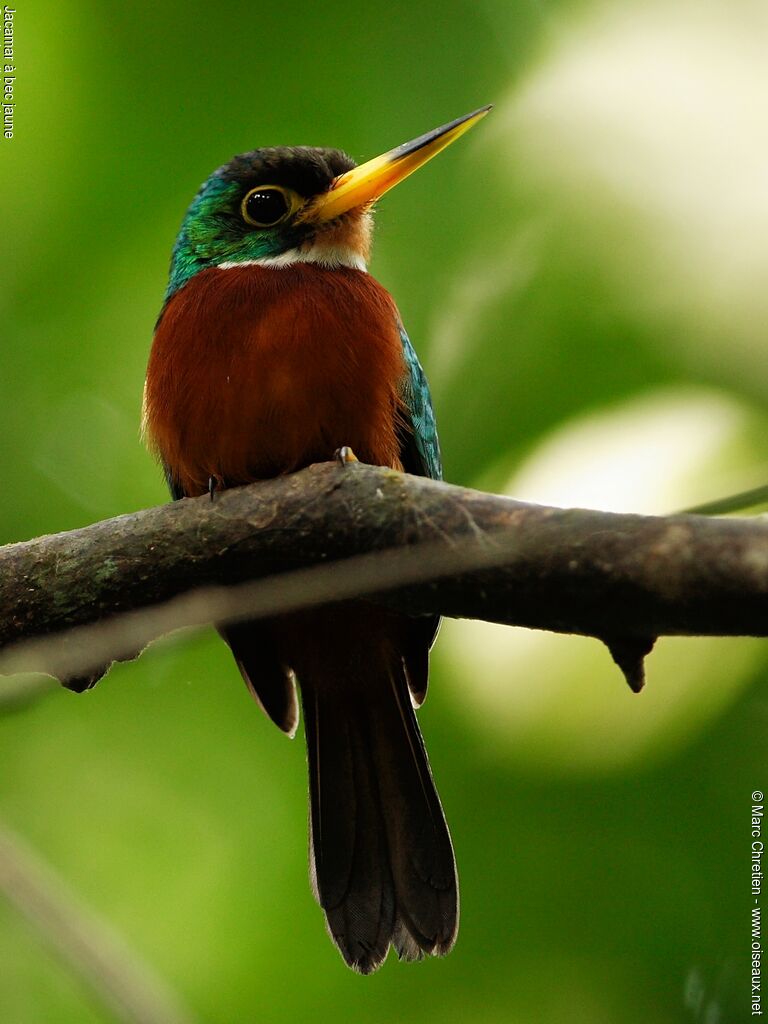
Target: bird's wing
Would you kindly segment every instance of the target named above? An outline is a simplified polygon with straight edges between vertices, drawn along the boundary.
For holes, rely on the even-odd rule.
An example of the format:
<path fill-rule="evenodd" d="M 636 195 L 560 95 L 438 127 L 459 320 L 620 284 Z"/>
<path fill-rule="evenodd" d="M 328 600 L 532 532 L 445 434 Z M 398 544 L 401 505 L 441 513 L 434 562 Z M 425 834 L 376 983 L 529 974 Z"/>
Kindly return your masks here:
<path fill-rule="evenodd" d="M 401 324 L 400 331 L 406 368 L 406 374 L 400 388 L 406 421 L 400 432 L 401 461 L 406 472 L 439 480 L 443 478 L 441 456 L 434 412 L 427 380 L 416 353 L 405 330 Z M 408 647 L 403 653 L 413 704 L 420 707 L 426 696 L 428 677 L 428 652 L 438 632 L 440 616 L 429 616 L 413 620 Z"/>
<path fill-rule="evenodd" d="M 402 460 L 407 472 L 440 480 L 442 476 L 441 455 L 434 412 L 427 380 L 416 353 L 404 328 L 400 325 L 400 331 L 406 368 L 406 373 L 400 390 L 408 421 L 401 437 Z"/>

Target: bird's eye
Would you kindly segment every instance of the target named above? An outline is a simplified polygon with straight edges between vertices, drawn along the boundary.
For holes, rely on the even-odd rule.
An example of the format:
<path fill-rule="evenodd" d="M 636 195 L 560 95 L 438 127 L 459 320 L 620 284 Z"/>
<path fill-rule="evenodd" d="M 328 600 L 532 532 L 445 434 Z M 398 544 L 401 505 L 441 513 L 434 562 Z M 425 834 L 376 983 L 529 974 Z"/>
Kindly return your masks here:
<path fill-rule="evenodd" d="M 243 199 L 241 205 L 241 211 L 243 218 L 248 224 L 258 227 L 270 227 L 276 225 L 285 218 L 294 207 L 293 196 L 289 191 L 277 186 L 263 186 L 250 190 Z"/>

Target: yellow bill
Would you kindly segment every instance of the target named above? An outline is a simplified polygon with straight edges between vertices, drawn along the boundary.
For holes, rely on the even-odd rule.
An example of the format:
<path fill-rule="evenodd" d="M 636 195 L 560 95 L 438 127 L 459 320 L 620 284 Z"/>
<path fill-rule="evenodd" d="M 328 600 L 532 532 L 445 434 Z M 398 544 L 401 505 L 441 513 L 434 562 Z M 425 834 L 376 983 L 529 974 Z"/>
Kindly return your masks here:
<path fill-rule="evenodd" d="M 337 177 L 329 189 L 310 204 L 298 219 L 320 222 L 331 220 L 356 207 L 371 203 L 431 159 L 472 127 L 490 111 L 491 104 L 440 127 L 371 160 Z"/>

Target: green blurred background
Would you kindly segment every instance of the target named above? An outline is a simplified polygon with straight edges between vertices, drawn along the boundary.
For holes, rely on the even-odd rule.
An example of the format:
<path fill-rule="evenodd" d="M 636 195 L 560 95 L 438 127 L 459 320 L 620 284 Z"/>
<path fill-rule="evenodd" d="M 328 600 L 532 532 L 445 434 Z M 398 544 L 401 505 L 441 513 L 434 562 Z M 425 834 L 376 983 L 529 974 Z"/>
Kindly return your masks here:
<path fill-rule="evenodd" d="M 16 17 L 16 138 L 0 143 L 0 268 L 2 489 L 0 539 L 8 543 L 166 501 L 160 472 L 138 443 L 143 371 L 178 223 L 199 182 L 234 153 L 269 143 L 335 145 L 365 159 L 489 101 L 497 107 L 478 129 L 381 202 L 372 271 L 394 294 L 433 384 L 448 479 L 540 501 L 662 513 L 764 482 L 768 473 L 766 340 L 768 249 L 768 10 L 759 0 L 592 2 L 588 0 L 424 0 L 365 6 L 305 4 L 18 2 Z M 56 689 L 36 700 L 0 706 L 0 817 L 20 842 L 17 855 L 47 865 L 47 886 L 86 931 L 108 926 L 142 966 L 139 986 L 161 978 L 189 1021 L 223 1024 L 281 1021 L 607 1022 L 730 1022 L 748 1019 L 750 793 L 765 786 L 766 646 L 749 640 L 664 640 L 649 659 L 647 691 L 633 697 L 596 642 L 469 623 L 446 623 L 435 653 L 432 692 L 420 718 L 455 841 L 462 885 L 462 930 L 447 960 L 386 967 L 369 979 L 348 973 L 328 940 L 307 883 L 305 764 L 301 737 L 291 744 L 259 714 L 213 631 L 164 640 L 81 697 Z M 0 896 L 0 1019 L 11 1024 L 106 1022 L 119 1019 L 50 946 L 51 934 Z"/>

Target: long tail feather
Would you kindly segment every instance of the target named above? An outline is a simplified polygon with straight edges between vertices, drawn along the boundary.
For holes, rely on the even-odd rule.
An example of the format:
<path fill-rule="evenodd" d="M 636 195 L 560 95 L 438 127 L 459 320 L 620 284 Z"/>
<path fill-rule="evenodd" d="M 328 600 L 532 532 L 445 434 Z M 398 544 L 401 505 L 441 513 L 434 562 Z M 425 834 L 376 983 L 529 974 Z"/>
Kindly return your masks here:
<path fill-rule="evenodd" d="M 346 962 L 361 973 L 369 973 L 382 964 L 391 943 L 404 960 L 420 959 L 425 953 L 443 955 L 454 946 L 458 923 L 458 886 L 451 842 L 411 702 L 403 661 L 393 650 L 388 656 L 369 660 L 365 678 L 343 686 L 323 674 L 340 668 L 316 665 L 309 678 L 301 680 L 309 765 L 312 875 L 316 896 L 326 915 L 328 929 Z"/>

